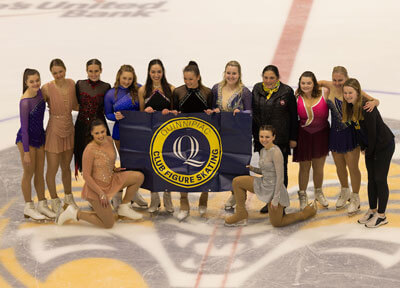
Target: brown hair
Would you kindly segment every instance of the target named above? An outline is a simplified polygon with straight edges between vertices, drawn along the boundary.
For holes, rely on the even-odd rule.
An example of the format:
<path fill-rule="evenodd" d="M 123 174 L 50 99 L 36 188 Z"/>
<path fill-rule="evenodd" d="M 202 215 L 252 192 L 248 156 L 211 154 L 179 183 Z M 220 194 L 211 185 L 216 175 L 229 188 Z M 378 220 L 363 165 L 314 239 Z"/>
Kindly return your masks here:
<path fill-rule="evenodd" d="M 29 76 L 36 75 L 38 75 L 40 79 L 40 74 L 37 70 L 28 68 L 27 67 L 24 71 L 23 76 L 23 93 L 25 93 L 25 92 L 28 88 L 27 84 L 26 86 L 26 81 L 27 81 Z"/>
<path fill-rule="evenodd" d="M 57 58 L 52 60 L 51 59 L 50 66 L 50 72 L 52 68 L 52 67 L 57 66 L 63 67 L 65 71 L 66 69 L 66 67 L 64 63 L 61 59 Z"/>
<path fill-rule="evenodd" d="M 272 135 L 274 136 L 276 135 L 276 131 L 274 127 L 271 125 L 261 125 L 259 129 L 259 131 L 271 131 Z"/>
<path fill-rule="evenodd" d="M 199 77 L 199 82 L 198 80 L 199 85 L 199 89 L 203 88 L 204 86 L 202 85 L 200 71 L 198 65 L 195 61 L 189 61 L 188 65 L 183 69 L 183 72 L 193 72 L 197 78 L 198 75 Z"/>
<path fill-rule="evenodd" d="M 343 115 L 342 118 L 342 122 L 356 121 L 363 120 L 364 118 L 362 112 L 365 101 L 362 96 L 361 92 L 361 88 L 360 84 L 358 80 L 353 78 L 350 78 L 344 82 L 343 88 L 347 86 L 352 88 L 356 91 L 357 95 L 357 99 L 356 103 L 352 104 L 344 100 L 342 106 L 342 111 Z"/>
<path fill-rule="evenodd" d="M 118 71 L 116 76 L 116 80 L 114 84 L 115 93 L 114 95 L 117 100 L 117 96 L 118 88 L 120 84 L 120 76 L 121 76 L 123 72 L 129 72 L 133 74 L 133 79 L 132 83 L 128 88 L 129 91 L 132 98 L 133 105 L 135 101 L 138 101 L 138 93 L 137 76 L 136 76 L 134 68 L 130 65 L 122 65 Z"/>
<path fill-rule="evenodd" d="M 88 69 L 88 66 L 93 65 L 98 65 L 101 71 L 102 69 L 102 62 L 101 64 L 100 60 L 96 59 L 89 59 L 91 60 L 87 61 L 86 65 L 86 69 Z"/>
<path fill-rule="evenodd" d="M 319 97 L 321 95 L 321 91 L 315 75 L 313 72 L 309 71 L 304 71 L 299 78 L 298 87 L 296 91 L 296 95 L 300 95 L 304 96 L 304 92 L 302 91 L 300 86 L 301 80 L 303 77 L 307 77 L 311 78 L 314 85 L 311 94 L 312 97 L 315 98 Z"/>

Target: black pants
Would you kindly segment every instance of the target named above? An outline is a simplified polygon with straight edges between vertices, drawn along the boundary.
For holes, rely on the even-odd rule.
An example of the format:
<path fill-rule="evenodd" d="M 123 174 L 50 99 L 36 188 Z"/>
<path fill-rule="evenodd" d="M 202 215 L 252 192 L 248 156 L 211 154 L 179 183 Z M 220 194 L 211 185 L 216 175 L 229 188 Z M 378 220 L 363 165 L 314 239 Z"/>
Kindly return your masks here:
<path fill-rule="evenodd" d="M 288 185 L 288 157 L 290 150 L 291 149 L 286 146 L 283 146 L 277 145 L 280 149 L 283 155 L 284 163 L 284 184 L 286 188 Z"/>
<path fill-rule="evenodd" d="M 386 148 L 376 152 L 373 157 L 369 158 L 365 157 L 365 161 L 368 174 L 368 196 L 370 209 L 376 209 L 378 204 L 378 213 L 385 213 L 389 196 L 389 191 L 387 182 L 387 178 L 391 161 L 395 149 L 395 145 L 394 141 L 388 146 Z"/>

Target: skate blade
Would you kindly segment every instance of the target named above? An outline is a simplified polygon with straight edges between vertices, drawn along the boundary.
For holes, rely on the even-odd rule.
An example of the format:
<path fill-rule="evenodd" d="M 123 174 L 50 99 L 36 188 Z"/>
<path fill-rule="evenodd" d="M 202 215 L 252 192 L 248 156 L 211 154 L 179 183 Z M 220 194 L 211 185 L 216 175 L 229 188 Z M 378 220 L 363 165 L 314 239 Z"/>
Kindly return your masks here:
<path fill-rule="evenodd" d="M 147 204 L 145 205 L 140 205 L 135 202 L 131 204 L 132 208 L 139 209 L 147 209 L 149 208 Z"/>
<path fill-rule="evenodd" d="M 142 218 L 134 219 L 124 216 L 122 216 L 118 215 L 118 220 L 126 222 L 141 222 L 145 219 Z"/>
<path fill-rule="evenodd" d="M 247 219 L 243 220 L 242 220 L 236 223 L 234 223 L 230 224 L 225 222 L 224 225 L 224 226 L 229 227 L 234 227 L 247 226 Z"/>

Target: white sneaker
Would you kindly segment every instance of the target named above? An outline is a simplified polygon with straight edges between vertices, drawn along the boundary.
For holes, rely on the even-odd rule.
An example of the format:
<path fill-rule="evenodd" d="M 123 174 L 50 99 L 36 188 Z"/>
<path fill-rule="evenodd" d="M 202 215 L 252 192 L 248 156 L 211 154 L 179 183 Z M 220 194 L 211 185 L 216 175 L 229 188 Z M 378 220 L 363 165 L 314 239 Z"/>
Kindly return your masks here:
<path fill-rule="evenodd" d="M 67 221 L 69 220 L 78 221 L 77 217 L 78 209 L 77 209 L 72 205 L 68 205 L 68 206 L 65 211 L 64 211 L 56 218 L 56 222 L 58 225 L 62 225 Z"/>
<path fill-rule="evenodd" d="M 182 210 L 178 213 L 177 218 L 179 222 L 181 222 L 186 219 L 189 215 L 189 210 Z"/>
<path fill-rule="evenodd" d="M 32 220 L 39 221 L 45 220 L 47 219 L 45 215 L 43 215 L 37 211 L 33 202 L 26 202 L 24 209 L 24 217 L 27 218 L 31 218 Z"/>
<path fill-rule="evenodd" d="M 124 192 L 120 191 L 116 193 L 113 197 L 111 201 L 111 203 L 113 207 L 113 208 L 116 212 L 119 206 L 122 202 L 122 197 L 123 193 Z"/>
<path fill-rule="evenodd" d="M 378 216 L 378 213 L 374 213 L 376 214 L 365 224 L 365 227 L 370 228 L 376 228 L 380 226 L 384 225 L 388 223 L 387 218 L 384 216 L 383 218 Z"/>
<path fill-rule="evenodd" d="M 64 204 L 67 204 L 69 206 L 73 205 L 75 209 L 79 209 L 79 208 L 74 199 L 73 194 L 65 194 L 64 200 Z"/>
<path fill-rule="evenodd" d="M 329 203 L 325 197 L 323 193 L 322 188 L 316 188 L 314 191 L 315 195 L 315 199 L 325 208 L 327 208 L 329 205 Z"/>
<path fill-rule="evenodd" d="M 62 203 L 60 199 L 58 197 L 54 199 L 50 199 L 50 202 L 51 208 L 56 215 L 58 215 L 62 213 L 64 211 Z"/>
<path fill-rule="evenodd" d="M 308 196 L 306 192 L 306 191 L 301 190 L 297 192 L 299 193 L 298 194 L 300 206 L 300 210 L 302 210 L 307 206 L 308 202 Z"/>
<path fill-rule="evenodd" d="M 350 203 L 348 207 L 348 211 L 347 211 L 349 216 L 351 216 L 357 213 L 360 209 L 360 201 L 359 194 L 357 193 L 352 193 L 350 199 Z"/>
<path fill-rule="evenodd" d="M 166 190 L 163 194 L 163 200 L 164 206 L 167 212 L 170 213 L 174 213 L 174 208 L 171 197 L 171 192 L 167 191 Z"/>
<path fill-rule="evenodd" d="M 199 213 L 201 217 L 205 215 L 203 214 L 206 214 L 207 210 L 207 207 L 205 206 L 199 206 Z"/>
<path fill-rule="evenodd" d="M 48 207 L 47 200 L 45 199 L 40 201 L 39 200 L 37 207 L 37 211 L 48 218 L 49 219 L 54 219 L 56 218 L 56 214 Z"/>
<path fill-rule="evenodd" d="M 350 197 L 351 193 L 350 192 L 350 188 L 341 187 L 341 190 L 338 198 L 336 204 L 336 209 L 339 209 L 337 210 L 344 208 L 347 203 L 347 201 L 350 201 Z"/>
<path fill-rule="evenodd" d="M 148 210 L 149 213 L 155 213 L 155 212 L 159 211 L 160 207 L 160 200 L 159 193 L 157 192 L 151 192 L 151 201 L 150 206 Z"/>
<path fill-rule="evenodd" d="M 148 204 L 143 198 L 139 192 L 140 191 L 137 191 L 134 196 L 133 199 L 132 207 L 135 208 L 143 209 L 147 209 L 148 208 Z"/>
<path fill-rule="evenodd" d="M 368 210 L 364 215 L 364 216 L 357 221 L 360 224 L 365 224 L 374 217 L 375 212 L 374 212 L 369 209 Z"/>
<path fill-rule="evenodd" d="M 230 210 L 234 209 L 234 207 L 236 204 L 236 200 L 233 193 L 231 193 L 231 195 L 228 199 L 225 204 L 225 210 Z"/>
<path fill-rule="evenodd" d="M 134 220 L 139 220 L 143 218 L 143 215 L 133 210 L 129 202 L 125 204 L 120 204 L 118 208 L 117 212 L 119 216 L 128 218 Z"/>

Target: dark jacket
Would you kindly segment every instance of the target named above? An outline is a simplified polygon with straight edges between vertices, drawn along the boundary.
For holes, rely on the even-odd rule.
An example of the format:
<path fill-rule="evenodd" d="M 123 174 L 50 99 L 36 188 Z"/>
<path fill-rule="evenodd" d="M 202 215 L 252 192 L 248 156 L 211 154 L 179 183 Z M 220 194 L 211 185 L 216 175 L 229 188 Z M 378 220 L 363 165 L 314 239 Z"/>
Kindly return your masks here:
<path fill-rule="evenodd" d="M 389 146 L 393 142 L 394 135 L 385 123 L 384 123 L 380 114 L 376 107 L 370 112 L 363 111 L 364 120 L 359 121 L 360 127 L 358 130 L 356 125 L 357 138 L 361 148 L 361 150 L 365 150 L 365 155 L 367 158 L 371 158 L 375 157 L 376 153 L 381 150 Z"/>
<path fill-rule="evenodd" d="M 266 99 L 267 94 L 263 89 L 262 82 L 255 85 L 252 92 L 253 96 L 252 102 L 253 120 L 253 134 L 255 147 L 254 148 L 255 151 L 259 151 L 262 147 L 259 141 L 259 129 L 261 125 L 272 125 L 276 130 L 276 137 L 274 143 L 281 147 L 287 147 L 289 153 L 290 155 L 289 142 L 290 140 L 297 141 L 298 127 L 297 105 L 295 96 L 292 88 L 285 84 L 281 83 L 278 91 L 272 94 L 269 100 Z"/>

